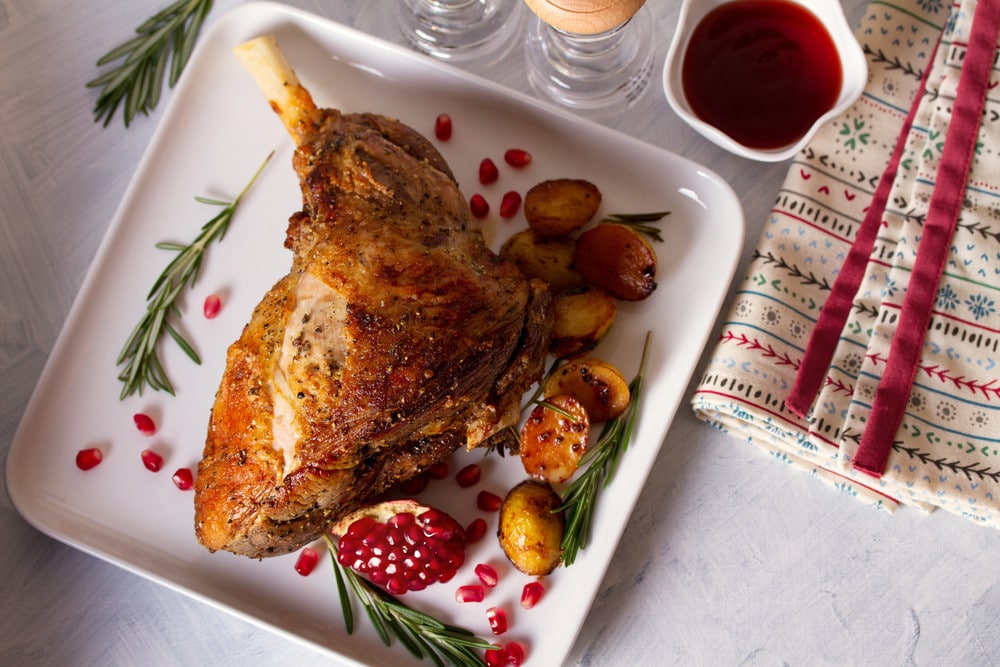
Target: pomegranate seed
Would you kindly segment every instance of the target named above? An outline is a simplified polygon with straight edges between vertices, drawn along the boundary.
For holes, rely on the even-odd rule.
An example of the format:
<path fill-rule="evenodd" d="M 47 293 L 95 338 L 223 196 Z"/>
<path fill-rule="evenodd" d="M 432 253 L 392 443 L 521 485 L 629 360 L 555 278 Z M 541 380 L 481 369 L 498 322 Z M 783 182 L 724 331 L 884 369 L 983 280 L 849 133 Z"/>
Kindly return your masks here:
<path fill-rule="evenodd" d="M 488 491 L 481 491 L 477 497 L 477 507 L 481 510 L 487 512 L 497 512 L 501 508 L 503 501 L 501 497 Z"/>
<path fill-rule="evenodd" d="M 481 468 L 476 464 L 468 464 L 456 473 L 456 480 L 460 487 L 466 488 L 475 485 L 480 481 L 481 475 Z"/>
<path fill-rule="evenodd" d="M 531 609 L 540 601 L 545 591 L 544 587 L 540 582 L 534 581 L 523 586 L 520 603 L 523 609 Z"/>
<path fill-rule="evenodd" d="M 310 547 L 305 547 L 300 553 L 295 565 L 296 572 L 302 576 L 308 576 L 313 570 L 319 561 L 319 556 L 316 550 Z"/>
<path fill-rule="evenodd" d="M 173 474 L 172 479 L 177 488 L 181 490 L 190 490 L 193 486 L 193 472 L 188 468 L 180 468 Z"/>
<path fill-rule="evenodd" d="M 485 596 L 485 591 L 483 587 L 479 585 L 463 585 L 456 590 L 455 597 L 456 601 L 463 603 L 475 603 L 482 602 Z"/>
<path fill-rule="evenodd" d="M 156 434 L 156 426 L 152 418 L 146 414 L 142 413 L 136 413 L 133 418 L 136 426 L 140 432 L 147 436 Z"/>
<path fill-rule="evenodd" d="M 161 455 L 150 449 L 146 449 L 141 452 L 141 458 L 145 468 L 152 472 L 158 472 L 161 468 L 164 461 Z"/>
<path fill-rule="evenodd" d="M 469 544 L 477 542 L 484 537 L 487 529 L 487 524 L 485 520 L 481 518 L 475 518 L 466 528 L 466 542 Z"/>
<path fill-rule="evenodd" d="M 475 573 L 484 586 L 491 588 L 496 586 L 499 578 L 496 569 L 490 565 L 485 563 L 476 564 Z"/>
<path fill-rule="evenodd" d="M 371 516 L 363 516 L 353 521 L 338 541 L 337 562 L 346 567 L 350 567 L 394 595 L 420 590 L 432 583 L 449 581 L 465 561 L 465 537 L 463 528 L 450 515 L 430 507 L 422 511 L 414 501 L 397 501 L 410 503 L 406 511 L 398 511 L 399 506 L 392 507 L 396 512 L 382 522 Z M 415 516 L 412 511 L 421 511 Z"/>
<path fill-rule="evenodd" d="M 486 612 L 487 619 L 494 635 L 503 635 L 508 629 L 507 617 L 505 612 L 502 608 L 496 607 L 490 607 Z"/>
<path fill-rule="evenodd" d="M 508 662 L 508 657 L 506 652 L 502 646 L 498 645 L 493 645 L 493 647 L 486 650 L 484 655 L 485 665 L 488 667 L 504 667 Z"/>
<path fill-rule="evenodd" d="M 513 148 L 506 151 L 504 157 L 505 161 L 511 166 L 517 168 L 522 168 L 530 164 L 532 160 L 532 157 L 530 153 L 522 149 Z"/>
<path fill-rule="evenodd" d="M 489 204 L 483 196 L 477 193 L 472 195 L 470 199 L 470 210 L 473 216 L 478 219 L 485 218 L 489 212 Z"/>
<path fill-rule="evenodd" d="M 510 218 L 517 214 L 521 204 L 521 195 L 515 191 L 509 191 L 503 195 L 500 206 L 499 212 L 501 217 L 506 218 Z"/>
<path fill-rule="evenodd" d="M 435 120 L 434 131 L 436 138 L 441 141 L 447 141 L 451 138 L 453 130 L 452 119 L 448 114 L 442 113 L 437 116 Z"/>
<path fill-rule="evenodd" d="M 76 456 L 76 464 L 78 468 L 85 471 L 93 468 L 99 464 L 103 458 L 103 452 L 98 448 L 92 447 L 79 450 Z"/>
<path fill-rule="evenodd" d="M 449 468 L 447 462 L 440 462 L 429 467 L 426 472 L 433 479 L 443 479 L 448 476 Z"/>
<path fill-rule="evenodd" d="M 217 316 L 221 309 L 221 300 L 218 294 L 210 294 L 205 299 L 203 306 L 203 313 L 205 318 L 209 319 L 213 319 Z"/>
<path fill-rule="evenodd" d="M 481 162 L 479 168 L 479 180 L 482 185 L 488 185 L 497 181 L 499 177 L 499 172 L 495 163 L 489 158 L 484 158 Z"/>
<path fill-rule="evenodd" d="M 407 495 L 416 495 L 425 490 L 429 482 L 429 476 L 425 473 L 416 476 L 397 485 L 398 490 Z"/>
<path fill-rule="evenodd" d="M 510 665 L 519 666 L 523 664 L 525 657 L 525 651 L 522 645 L 515 641 L 511 641 L 504 644 L 504 649 L 507 655 L 507 663 Z"/>

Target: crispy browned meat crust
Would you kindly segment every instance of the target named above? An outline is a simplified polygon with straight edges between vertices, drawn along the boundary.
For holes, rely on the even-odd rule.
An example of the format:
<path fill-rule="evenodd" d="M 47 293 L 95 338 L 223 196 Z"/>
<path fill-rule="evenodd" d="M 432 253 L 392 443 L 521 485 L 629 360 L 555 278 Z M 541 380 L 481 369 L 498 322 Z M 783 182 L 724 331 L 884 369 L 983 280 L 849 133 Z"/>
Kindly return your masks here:
<path fill-rule="evenodd" d="M 293 253 L 292 269 L 262 299 L 240 337 L 228 350 L 226 369 L 217 394 L 195 488 L 196 534 L 204 547 L 257 557 L 289 552 L 317 538 L 331 522 L 446 457 L 458 446 L 479 447 L 518 419 L 521 395 L 541 376 L 551 325 L 551 298 L 544 284 L 530 281 L 488 249 L 445 161 L 424 136 L 387 117 L 324 110 L 296 151 L 293 162 L 301 183 L 304 209 L 291 217 L 285 244 Z M 294 451 L 281 451 L 289 432 L 294 432 Z"/>

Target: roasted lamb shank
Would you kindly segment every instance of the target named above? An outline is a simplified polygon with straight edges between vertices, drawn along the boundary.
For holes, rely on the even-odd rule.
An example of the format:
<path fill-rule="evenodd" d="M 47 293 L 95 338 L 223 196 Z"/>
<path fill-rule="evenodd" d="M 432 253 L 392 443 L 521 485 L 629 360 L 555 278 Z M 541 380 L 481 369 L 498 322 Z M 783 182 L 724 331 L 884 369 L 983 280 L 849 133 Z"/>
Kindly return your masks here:
<path fill-rule="evenodd" d="M 203 546 L 258 558 L 285 553 L 316 539 L 330 523 L 445 458 L 456 448 L 482 446 L 518 420 L 523 393 L 541 376 L 551 323 L 551 299 L 544 284 L 530 281 L 488 249 L 445 160 L 423 136 L 396 120 L 373 114 L 348 114 L 316 107 L 268 36 L 236 48 L 296 143 L 293 165 L 302 183 L 303 209 L 290 217 L 285 244 L 293 253 L 291 271 L 264 296 L 238 340 L 228 349 L 226 369 L 217 393 L 195 488 L 196 534 Z"/>

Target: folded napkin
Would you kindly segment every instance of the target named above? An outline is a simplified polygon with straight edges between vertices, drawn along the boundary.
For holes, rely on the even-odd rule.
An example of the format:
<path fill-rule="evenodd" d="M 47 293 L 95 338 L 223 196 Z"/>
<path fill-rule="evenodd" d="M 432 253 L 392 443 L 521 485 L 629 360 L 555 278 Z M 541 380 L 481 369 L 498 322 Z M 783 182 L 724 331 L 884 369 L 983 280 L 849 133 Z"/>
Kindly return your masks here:
<path fill-rule="evenodd" d="M 944 509 L 988 525 L 1000 525 L 1000 90 L 994 62 L 1000 16 L 1000 0 L 907 0 L 884 2 L 872 2 L 856 34 L 869 59 L 869 85 L 857 103 L 822 129 L 792 164 L 692 399 L 695 412 L 701 418 L 770 452 L 780 461 L 803 468 L 854 497 L 890 511 L 901 503 Z"/>

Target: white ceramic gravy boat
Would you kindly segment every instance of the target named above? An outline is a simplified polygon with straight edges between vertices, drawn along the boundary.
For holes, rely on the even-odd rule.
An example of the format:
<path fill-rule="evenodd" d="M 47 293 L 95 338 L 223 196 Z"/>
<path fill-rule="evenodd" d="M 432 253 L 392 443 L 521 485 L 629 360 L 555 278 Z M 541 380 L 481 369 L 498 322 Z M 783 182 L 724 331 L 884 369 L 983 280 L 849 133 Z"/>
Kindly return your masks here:
<path fill-rule="evenodd" d="M 842 69 L 842 84 L 835 104 L 824 114 L 818 118 L 804 135 L 789 145 L 772 149 L 759 149 L 746 146 L 696 116 L 686 100 L 682 83 L 682 64 L 692 33 L 707 13 L 721 5 L 742 0 L 683 0 L 673 38 L 664 64 L 663 87 L 669 104 L 682 119 L 711 141 L 737 155 L 758 161 L 775 162 L 787 159 L 799 152 L 825 122 L 841 113 L 858 99 L 867 84 L 868 74 L 867 61 L 849 25 L 838 0 L 790 0 L 809 10 L 822 22 L 836 46 Z"/>

